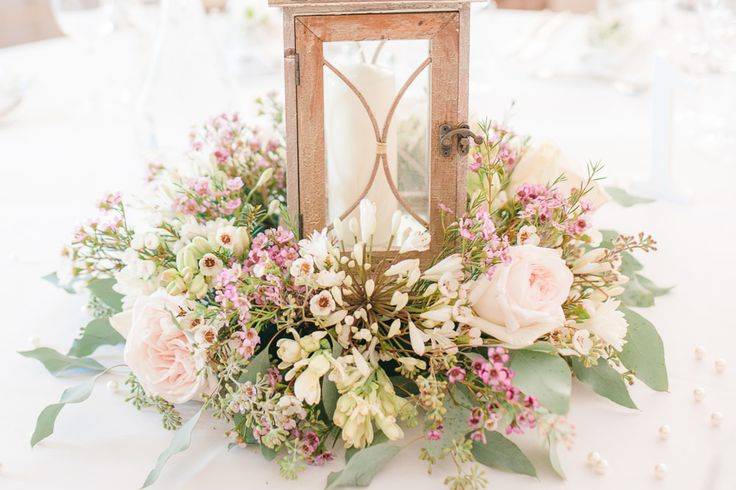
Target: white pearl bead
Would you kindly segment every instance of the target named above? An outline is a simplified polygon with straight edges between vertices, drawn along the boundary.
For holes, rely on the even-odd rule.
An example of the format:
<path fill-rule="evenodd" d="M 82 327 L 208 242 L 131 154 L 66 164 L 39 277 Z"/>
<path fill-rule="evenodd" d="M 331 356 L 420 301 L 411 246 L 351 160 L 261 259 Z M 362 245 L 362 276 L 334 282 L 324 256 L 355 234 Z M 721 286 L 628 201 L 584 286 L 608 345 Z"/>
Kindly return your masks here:
<path fill-rule="evenodd" d="M 596 463 L 594 469 L 595 473 L 599 475 L 601 475 L 605 474 L 608 468 L 608 462 L 604 459 L 602 459 Z"/>
<path fill-rule="evenodd" d="M 118 382 L 114 380 L 109 380 L 111 381 L 108 381 L 106 386 L 109 391 L 113 393 L 117 393 L 119 389 L 119 384 Z"/>
<path fill-rule="evenodd" d="M 658 463 L 660 464 L 655 465 L 654 469 L 655 477 L 658 479 L 664 479 L 667 474 L 668 470 L 668 469 L 667 465 L 663 463 Z"/>
<path fill-rule="evenodd" d="M 710 420 L 711 426 L 715 428 L 720 427 L 721 424 L 724 418 L 723 414 L 720 412 L 712 412 L 710 416 Z"/>
<path fill-rule="evenodd" d="M 718 374 L 722 374 L 726 369 L 726 360 L 721 358 L 720 358 L 716 360 L 714 364 L 715 370 Z"/>
<path fill-rule="evenodd" d="M 593 451 L 589 453 L 587 457 L 587 461 L 589 465 L 593 466 L 600 462 L 602 458 L 598 452 Z"/>
<path fill-rule="evenodd" d="M 659 427 L 658 431 L 659 439 L 663 441 L 667 440 L 670 436 L 671 430 L 669 425 L 664 425 L 660 427 Z"/>
<path fill-rule="evenodd" d="M 705 390 L 702 388 L 697 388 L 693 390 L 693 395 L 696 402 L 701 402 L 705 397 Z"/>
<path fill-rule="evenodd" d="M 28 341 L 31 346 L 35 348 L 39 347 L 41 343 L 40 337 L 36 335 L 33 335 L 29 337 Z"/>
<path fill-rule="evenodd" d="M 696 346 L 694 350 L 694 353 L 696 360 L 703 360 L 706 354 L 706 349 L 702 346 Z"/>

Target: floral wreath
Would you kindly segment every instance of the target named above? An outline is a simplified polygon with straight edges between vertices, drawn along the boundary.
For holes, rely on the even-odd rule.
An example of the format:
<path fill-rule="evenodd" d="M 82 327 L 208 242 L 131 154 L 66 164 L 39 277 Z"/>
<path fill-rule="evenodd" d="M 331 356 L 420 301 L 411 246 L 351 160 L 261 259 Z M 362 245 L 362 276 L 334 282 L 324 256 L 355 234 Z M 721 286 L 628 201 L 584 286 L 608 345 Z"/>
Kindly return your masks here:
<path fill-rule="evenodd" d="M 283 477 L 292 479 L 308 465 L 322 465 L 333 459 L 341 444 L 346 450 L 344 468 L 329 475 L 326 488 L 367 485 L 374 474 L 406 445 L 421 444 L 420 458 L 430 465 L 450 456 L 458 471 L 444 480 L 451 489 L 483 489 L 488 481 L 479 465 L 535 476 L 536 469 L 512 440 L 515 434 L 535 430 L 546 443 L 552 468 L 563 477 L 556 450 L 559 444 L 571 446 L 575 430 L 567 420 L 572 376 L 619 405 L 635 408 L 626 386 L 638 379 L 657 391 L 668 389 L 662 342 L 653 326 L 628 306 L 649 306 L 665 291 L 644 276 L 632 252 L 655 250 L 655 241 L 647 235 L 630 236 L 591 228 L 591 215 L 609 196 L 599 185 L 600 165 L 589 165 L 585 179 L 572 173 L 557 149 L 549 145 L 536 146 L 498 123 L 480 124 L 486 142 L 473 148 L 467 209 L 457 212 L 443 207 L 444 249 L 426 268 L 415 255 L 428 249 L 430 236 L 397 211 L 392 220 L 391 240 L 398 252 L 389 257 L 375 253 L 372 241 L 377 222 L 375 204 L 362 200 L 355 217 L 300 239 L 285 209 L 285 157 L 281 109 L 272 97 L 258 101 L 272 123 L 261 129 L 245 123 L 236 115 L 219 115 L 191 134 L 193 170 L 185 171 L 151 163 L 143 209 L 147 222 L 133 228 L 119 193 L 110 195 L 99 204 L 100 216 L 80 227 L 63 253 L 65 265 L 47 278 L 71 293 L 87 291 L 92 319 L 65 354 L 44 346 L 21 354 L 41 361 L 51 373 L 84 372 L 95 376 L 69 390 L 39 415 L 31 445 L 51 435 L 56 418 L 65 405 L 85 401 L 98 377 L 114 368 L 127 370 L 127 400 L 139 409 L 150 407 L 161 413 L 164 428 L 177 432 L 143 485 L 154 483 L 167 459 L 188 447 L 192 431 L 204 411 L 225 422 L 232 446 L 259 446 L 266 459 L 277 461 Z M 123 365 L 108 367 L 89 357 L 99 346 L 124 344 Z M 186 402 L 198 403 L 199 411 L 185 422 L 176 407 Z M 620 200 L 633 199 L 618 188 L 610 190 Z M 419 435 L 403 443 L 406 429 Z"/>

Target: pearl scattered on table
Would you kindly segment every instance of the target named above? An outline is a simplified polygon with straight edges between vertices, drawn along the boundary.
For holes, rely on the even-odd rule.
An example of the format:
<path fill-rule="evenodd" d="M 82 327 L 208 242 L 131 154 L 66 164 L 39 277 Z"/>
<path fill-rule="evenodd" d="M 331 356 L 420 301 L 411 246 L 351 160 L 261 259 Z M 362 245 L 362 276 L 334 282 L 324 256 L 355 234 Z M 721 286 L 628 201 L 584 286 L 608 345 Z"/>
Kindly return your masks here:
<path fill-rule="evenodd" d="M 720 427 L 724 417 L 722 413 L 720 412 L 712 412 L 710 416 L 710 420 L 711 426 L 715 428 Z"/>
<path fill-rule="evenodd" d="M 589 453 L 587 457 L 587 461 L 589 465 L 594 466 L 599 463 L 602 459 L 600 454 L 594 451 Z"/>
<path fill-rule="evenodd" d="M 658 435 L 660 440 L 665 441 L 669 438 L 671 431 L 670 426 L 668 425 L 662 425 L 658 430 Z"/>
<path fill-rule="evenodd" d="M 108 381 L 106 386 L 109 391 L 113 393 L 117 393 L 119 389 L 119 384 L 118 382 L 114 380 L 109 380 L 111 381 Z"/>
<path fill-rule="evenodd" d="M 660 480 L 664 479 L 667 475 L 668 469 L 667 465 L 663 463 L 658 463 L 654 468 L 654 473 L 656 478 Z"/>
<path fill-rule="evenodd" d="M 705 390 L 702 388 L 695 388 L 693 392 L 693 396 L 695 401 L 697 402 L 701 402 L 705 397 Z"/>
<path fill-rule="evenodd" d="M 36 348 L 40 346 L 41 342 L 40 337 L 36 335 L 33 335 L 28 338 L 28 343 L 34 348 Z"/>
<path fill-rule="evenodd" d="M 596 474 L 600 475 L 604 475 L 606 472 L 609 466 L 607 460 L 603 459 L 602 459 L 596 463 L 594 467 L 594 470 Z"/>
<path fill-rule="evenodd" d="M 696 360 L 703 360 L 706 354 L 706 349 L 702 346 L 696 346 L 694 350 L 694 353 Z"/>
<path fill-rule="evenodd" d="M 720 358 L 716 360 L 714 364 L 715 370 L 718 374 L 722 374 L 726 369 L 726 363 L 725 359 Z"/>

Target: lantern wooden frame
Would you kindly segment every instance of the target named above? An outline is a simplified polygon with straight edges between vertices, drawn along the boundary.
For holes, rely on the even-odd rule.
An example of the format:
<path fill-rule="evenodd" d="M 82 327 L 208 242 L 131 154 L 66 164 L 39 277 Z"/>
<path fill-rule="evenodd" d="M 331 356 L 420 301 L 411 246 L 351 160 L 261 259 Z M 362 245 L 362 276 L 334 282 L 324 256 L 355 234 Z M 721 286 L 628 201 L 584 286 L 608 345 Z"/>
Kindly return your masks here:
<path fill-rule="evenodd" d="M 408 39 L 427 39 L 431 50 L 424 68 L 430 70 L 429 161 L 429 220 L 426 225 L 433 238 L 424 259 L 435 256 L 442 247 L 442 225 L 439 217 L 441 204 L 457 210 L 464 209 L 466 202 L 466 158 L 458 152 L 447 155 L 447 148 L 441 149 L 440 141 L 449 127 L 461 127 L 467 119 L 468 107 L 469 21 L 470 0 L 351 0 L 269 0 L 270 5 L 283 7 L 286 130 L 287 138 L 287 200 L 290 215 L 299 222 L 301 236 L 327 227 L 326 167 L 325 156 L 323 67 L 330 65 L 323 57 L 323 42 Z M 374 118 L 366 106 L 378 136 L 379 131 Z M 404 95 L 400 89 L 397 99 Z M 377 149 L 376 166 L 380 156 Z"/>

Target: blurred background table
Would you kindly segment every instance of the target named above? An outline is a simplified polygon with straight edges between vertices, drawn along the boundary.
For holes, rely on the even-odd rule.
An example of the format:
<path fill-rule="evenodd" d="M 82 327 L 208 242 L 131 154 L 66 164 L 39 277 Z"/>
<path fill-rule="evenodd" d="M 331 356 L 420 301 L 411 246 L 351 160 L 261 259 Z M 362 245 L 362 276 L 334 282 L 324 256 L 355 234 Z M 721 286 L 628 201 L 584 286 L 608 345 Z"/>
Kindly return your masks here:
<path fill-rule="evenodd" d="M 611 36 L 611 19 L 567 12 L 499 10 L 478 5 L 472 22 L 470 106 L 474 116 L 508 120 L 520 132 L 557 143 L 574 161 L 603 160 L 610 182 L 626 186 L 648 176 L 652 158 L 652 94 L 651 60 L 661 49 L 673 70 L 674 111 L 669 174 L 676 185 L 690 192 L 677 203 L 665 200 L 628 210 L 611 204 L 598 214 L 598 225 L 628 232 L 651 231 L 661 244 L 659 253 L 643 258 L 653 278 L 676 289 L 645 313 L 659 328 L 666 344 L 672 392 L 662 395 L 634 386 L 633 396 L 642 411 L 621 409 L 576 384 L 570 419 L 577 426 L 578 443 L 561 457 L 569 477 L 564 483 L 544 467 L 542 451 L 525 440 L 540 471 L 540 480 L 488 471 L 491 488 L 644 488 L 734 489 L 736 477 L 730 464 L 736 456 L 736 356 L 732 347 L 736 321 L 733 287 L 736 282 L 736 221 L 733 217 L 736 142 L 734 61 L 713 48 L 713 32 L 703 33 L 703 25 L 722 28 L 715 48 L 734 47 L 728 23 L 706 23 L 716 13 L 693 6 L 654 2 L 629 3 L 618 25 L 626 27 L 624 37 Z M 86 404 L 67 408 L 59 418 L 56 434 L 31 452 L 28 441 L 39 409 L 55 400 L 69 381 L 50 378 L 41 366 L 14 353 L 30 347 L 28 337 L 39 336 L 43 344 L 65 350 L 85 317 L 82 298 L 73 298 L 38 279 L 56 265 L 57 251 L 106 190 L 135 191 L 145 172 L 145 160 L 170 157 L 185 146 L 189 126 L 223 110 L 249 112 L 255 97 L 281 88 L 281 39 L 277 14 L 258 7 L 252 12 L 193 14 L 190 38 L 170 36 L 155 70 L 150 69 L 156 37 L 156 6 L 145 3 L 140 9 L 117 13 L 109 32 L 86 39 L 61 37 L 0 49 L 0 88 L 20 96 L 18 105 L 0 116 L 0 217 L 4 341 L 0 343 L 0 383 L 6 396 L 0 408 L 0 488 L 136 488 L 169 440 L 155 413 L 139 413 L 101 385 Z M 269 487 L 274 488 L 322 488 L 326 474 L 339 468 L 341 461 L 307 471 L 297 483 L 280 479 L 277 466 L 264 463 L 258 454 L 226 448 L 222 426 L 210 419 L 196 430 L 192 449 L 171 461 L 157 488 Z M 439 465 L 430 477 L 410 447 L 374 479 L 374 488 L 404 488 L 409 481 L 423 488 L 442 488 L 445 466 Z M 585 465 L 587 452 L 598 451 L 610 462 L 607 476 L 594 475 Z M 709 428 L 709 413 L 718 410 L 727 417 L 719 430 Z M 670 466 L 668 478 L 655 481 L 652 468 L 660 461 Z M 723 357 L 730 363 L 724 375 L 713 374 L 713 359 Z M 669 442 L 657 441 L 657 428 L 666 423 L 673 428 Z M 708 357 L 698 364 L 692 355 L 696 344 L 708 348 Z M 692 389 L 705 387 L 705 402 L 693 404 Z M 117 349 L 102 350 L 102 361 L 119 357 Z"/>

